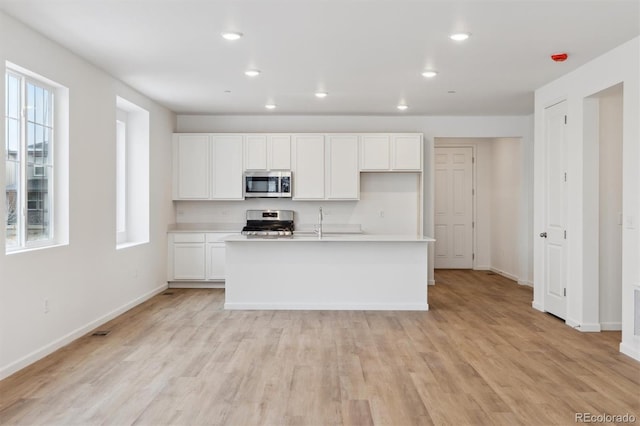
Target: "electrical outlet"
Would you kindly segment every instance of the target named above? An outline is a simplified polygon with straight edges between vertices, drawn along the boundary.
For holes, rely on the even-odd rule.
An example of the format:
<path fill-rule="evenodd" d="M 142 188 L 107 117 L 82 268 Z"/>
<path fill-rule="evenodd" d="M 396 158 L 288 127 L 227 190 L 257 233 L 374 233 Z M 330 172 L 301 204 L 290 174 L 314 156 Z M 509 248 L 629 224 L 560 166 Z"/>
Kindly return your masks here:
<path fill-rule="evenodd" d="M 49 301 L 48 299 L 44 299 L 43 307 L 44 309 L 44 314 L 49 313 Z"/>
<path fill-rule="evenodd" d="M 636 224 L 635 217 L 636 216 L 631 215 L 627 215 L 626 218 L 625 223 L 625 227 L 628 229 L 635 229 Z"/>
<path fill-rule="evenodd" d="M 380 218 L 384 218 L 386 216 L 384 216 L 385 214 L 384 210 L 380 210 L 379 212 L 379 216 Z"/>

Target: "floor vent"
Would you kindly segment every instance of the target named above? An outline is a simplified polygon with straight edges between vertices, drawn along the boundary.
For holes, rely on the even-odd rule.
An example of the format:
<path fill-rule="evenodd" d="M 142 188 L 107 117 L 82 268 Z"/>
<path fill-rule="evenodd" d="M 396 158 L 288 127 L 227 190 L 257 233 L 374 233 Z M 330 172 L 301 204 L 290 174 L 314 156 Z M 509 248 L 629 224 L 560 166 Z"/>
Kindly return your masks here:
<path fill-rule="evenodd" d="M 497 275 L 496 273 L 492 271 L 488 271 L 487 274 L 488 275 Z"/>
<path fill-rule="evenodd" d="M 110 332 L 110 330 L 99 330 L 92 333 L 92 336 L 107 336 Z"/>
<path fill-rule="evenodd" d="M 169 295 L 173 295 L 175 293 L 171 292 L 166 292 L 162 293 L 162 295 L 169 296 Z"/>

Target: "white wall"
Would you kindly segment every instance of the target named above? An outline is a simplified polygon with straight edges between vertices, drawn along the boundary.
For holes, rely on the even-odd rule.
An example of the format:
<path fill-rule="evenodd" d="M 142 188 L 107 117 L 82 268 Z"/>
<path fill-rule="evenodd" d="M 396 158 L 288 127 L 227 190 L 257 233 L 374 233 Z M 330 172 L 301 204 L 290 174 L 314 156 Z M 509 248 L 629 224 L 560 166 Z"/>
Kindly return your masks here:
<path fill-rule="evenodd" d="M 622 281 L 622 166 L 622 124 L 623 108 L 622 87 L 616 86 L 616 90 L 610 91 L 598 96 L 599 116 L 599 192 L 599 298 L 599 311 L 601 329 L 621 329 Z"/>
<path fill-rule="evenodd" d="M 49 353 L 166 287 L 166 227 L 174 221 L 170 189 L 171 137 L 175 124 L 175 115 L 114 80 L 110 76 L 61 47 L 0 12 L 0 64 L 9 61 L 66 86 L 69 90 L 69 178 L 70 244 L 59 247 L 8 255 L 4 254 L 4 232 L 0 233 L 0 379 Z M 150 243 L 116 251 L 115 226 L 115 123 L 117 94 L 148 110 L 150 117 Z M 0 179 L 4 179 L 4 160 L 0 164 Z M 44 313 L 44 299 L 49 300 L 49 313 Z M 0 86 L 0 98 L 4 99 L 4 85 Z M 0 124 L 0 134 L 4 134 L 4 119 Z M 4 158 L 2 143 L 0 154 Z"/>
<path fill-rule="evenodd" d="M 523 164 L 525 180 L 523 187 L 525 191 L 521 200 L 524 205 L 522 211 L 531 213 L 532 197 L 533 168 L 531 160 L 533 151 L 533 116 L 452 117 L 444 116 L 323 116 L 237 116 L 179 115 L 177 119 L 177 132 L 419 132 L 424 134 L 424 212 L 424 235 L 433 236 L 433 155 L 434 139 L 440 137 L 465 138 L 491 138 L 508 137 L 521 138 L 523 149 Z M 520 248 L 520 270 L 525 271 L 532 271 L 532 254 L 531 247 L 532 217 L 528 216 L 522 223 Z M 430 267 L 429 280 L 433 282 L 433 251 L 431 247 L 429 263 Z"/>
<path fill-rule="evenodd" d="M 640 284 L 640 259 L 638 221 L 639 217 L 640 155 L 639 143 L 640 139 L 640 37 L 628 42 L 537 90 L 535 96 L 535 146 L 534 229 L 540 233 L 544 228 L 545 195 L 544 190 L 544 108 L 566 98 L 568 108 L 567 221 L 567 323 L 582 330 L 599 330 L 599 274 L 594 274 L 592 267 L 598 264 L 598 235 L 593 230 L 598 228 L 597 199 L 599 191 L 594 191 L 593 172 L 598 166 L 598 144 L 591 143 L 593 136 L 585 133 L 585 128 L 590 128 L 585 119 L 585 99 L 612 86 L 623 83 L 623 124 L 622 135 L 624 156 L 622 168 L 623 204 L 622 255 L 622 334 L 621 351 L 640 360 L 640 336 L 635 336 L 633 328 L 634 320 L 633 289 Z M 543 242 L 538 237 L 534 242 L 534 307 L 544 310 L 544 283 Z"/>
<path fill-rule="evenodd" d="M 521 144 L 519 140 L 508 138 L 498 138 L 491 143 L 492 156 L 491 179 L 491 202 L 490 206 L 491 216 L 491 268 L 501 274 L 520 282 L 527 281 L 527 277 L 522 275 L 520 270 L 519 247 L 519 236 L 523 214 L 521 210 L 522 184 Z"/>

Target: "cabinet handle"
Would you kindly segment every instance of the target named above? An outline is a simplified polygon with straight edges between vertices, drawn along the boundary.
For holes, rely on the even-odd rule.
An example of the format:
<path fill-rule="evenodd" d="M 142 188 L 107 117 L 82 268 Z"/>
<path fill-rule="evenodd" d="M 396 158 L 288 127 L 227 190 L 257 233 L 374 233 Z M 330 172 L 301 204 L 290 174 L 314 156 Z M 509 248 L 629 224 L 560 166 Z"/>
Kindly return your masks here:
<path fill-rule="evenodd" d="M 539 237 L 546 238 L 547 238 L 547 232 L 543 232 L 539 234 L 541 236 Z"/>

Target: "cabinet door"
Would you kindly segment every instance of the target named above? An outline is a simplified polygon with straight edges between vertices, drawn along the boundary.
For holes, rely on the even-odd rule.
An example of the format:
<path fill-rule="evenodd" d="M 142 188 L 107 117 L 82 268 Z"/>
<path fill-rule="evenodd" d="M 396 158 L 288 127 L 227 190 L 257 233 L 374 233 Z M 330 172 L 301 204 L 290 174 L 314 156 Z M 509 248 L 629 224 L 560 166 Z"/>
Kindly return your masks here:
<path fill-rule="evenodd" d="M 271 153 L 270 164 L 269 168 L 273 170 L 291 170 L 291 139 L 290 135 L 271 135 L 269 139 L 271 148 L 270 153 Z"/>
<path fill-rule="evenodd" d="M 242 183 L 243 169 L 243 135 L 214 135 L 212 143 L 212 184 L 211 199 L 221 199 L 232 200 L 243 199 Z"/>
<path fill-rule="evenodd" d="M 245 170 L 268 170 L 267 155 L 267 137 L 264 135 L 247 135 L 245 143 Z"/>
<path fill-rule="evenodd" d="M 324 135 L 295 135 L 293 148 L 294 168 L 293 178 L 294 184 L 294 192 L 293 197 L 296 199 L 324 199 L 325 168 Z"/>
<path fill-rule="evenodd" d="M 225 243 L 212 243 L 207 245 L 208 255 L 207 276 L 207 280 L 225 280 Z"/>
<path fill-rule="evenodd" d="M 173 280 L 205 280 L 205 243 L 174 243 L 173 248 Z"/>
<path fill-rule="evenodd" d="M 359 149 L 359 140 L 357 135 L 332 135 L 327 137 L 327 199 L 359 199 L 359 161 L 358 155 Z"/>
<path fill-rule="evenodd" d="M 362 135 L 361 140 L 361 170 L 366 171 L 382 171 L 390 169 L 390 137 L 387 135 Z"/>
<path fill-rule="evenodd" d="M 210 189 L 209 185 L 210 179 L 210 140 L 209 135 L 203 134 L 196 135 L 175 135 L 173 142 L 173 199 L 179 200 L 188 199 L 205 199 L 209 198 Z"/>
<path fill-rule="evenodd" d="M 392 135 L 392 170 L 405 170 L 420 171 L 422 168 L 422 140 L 421 135 Z"/>

